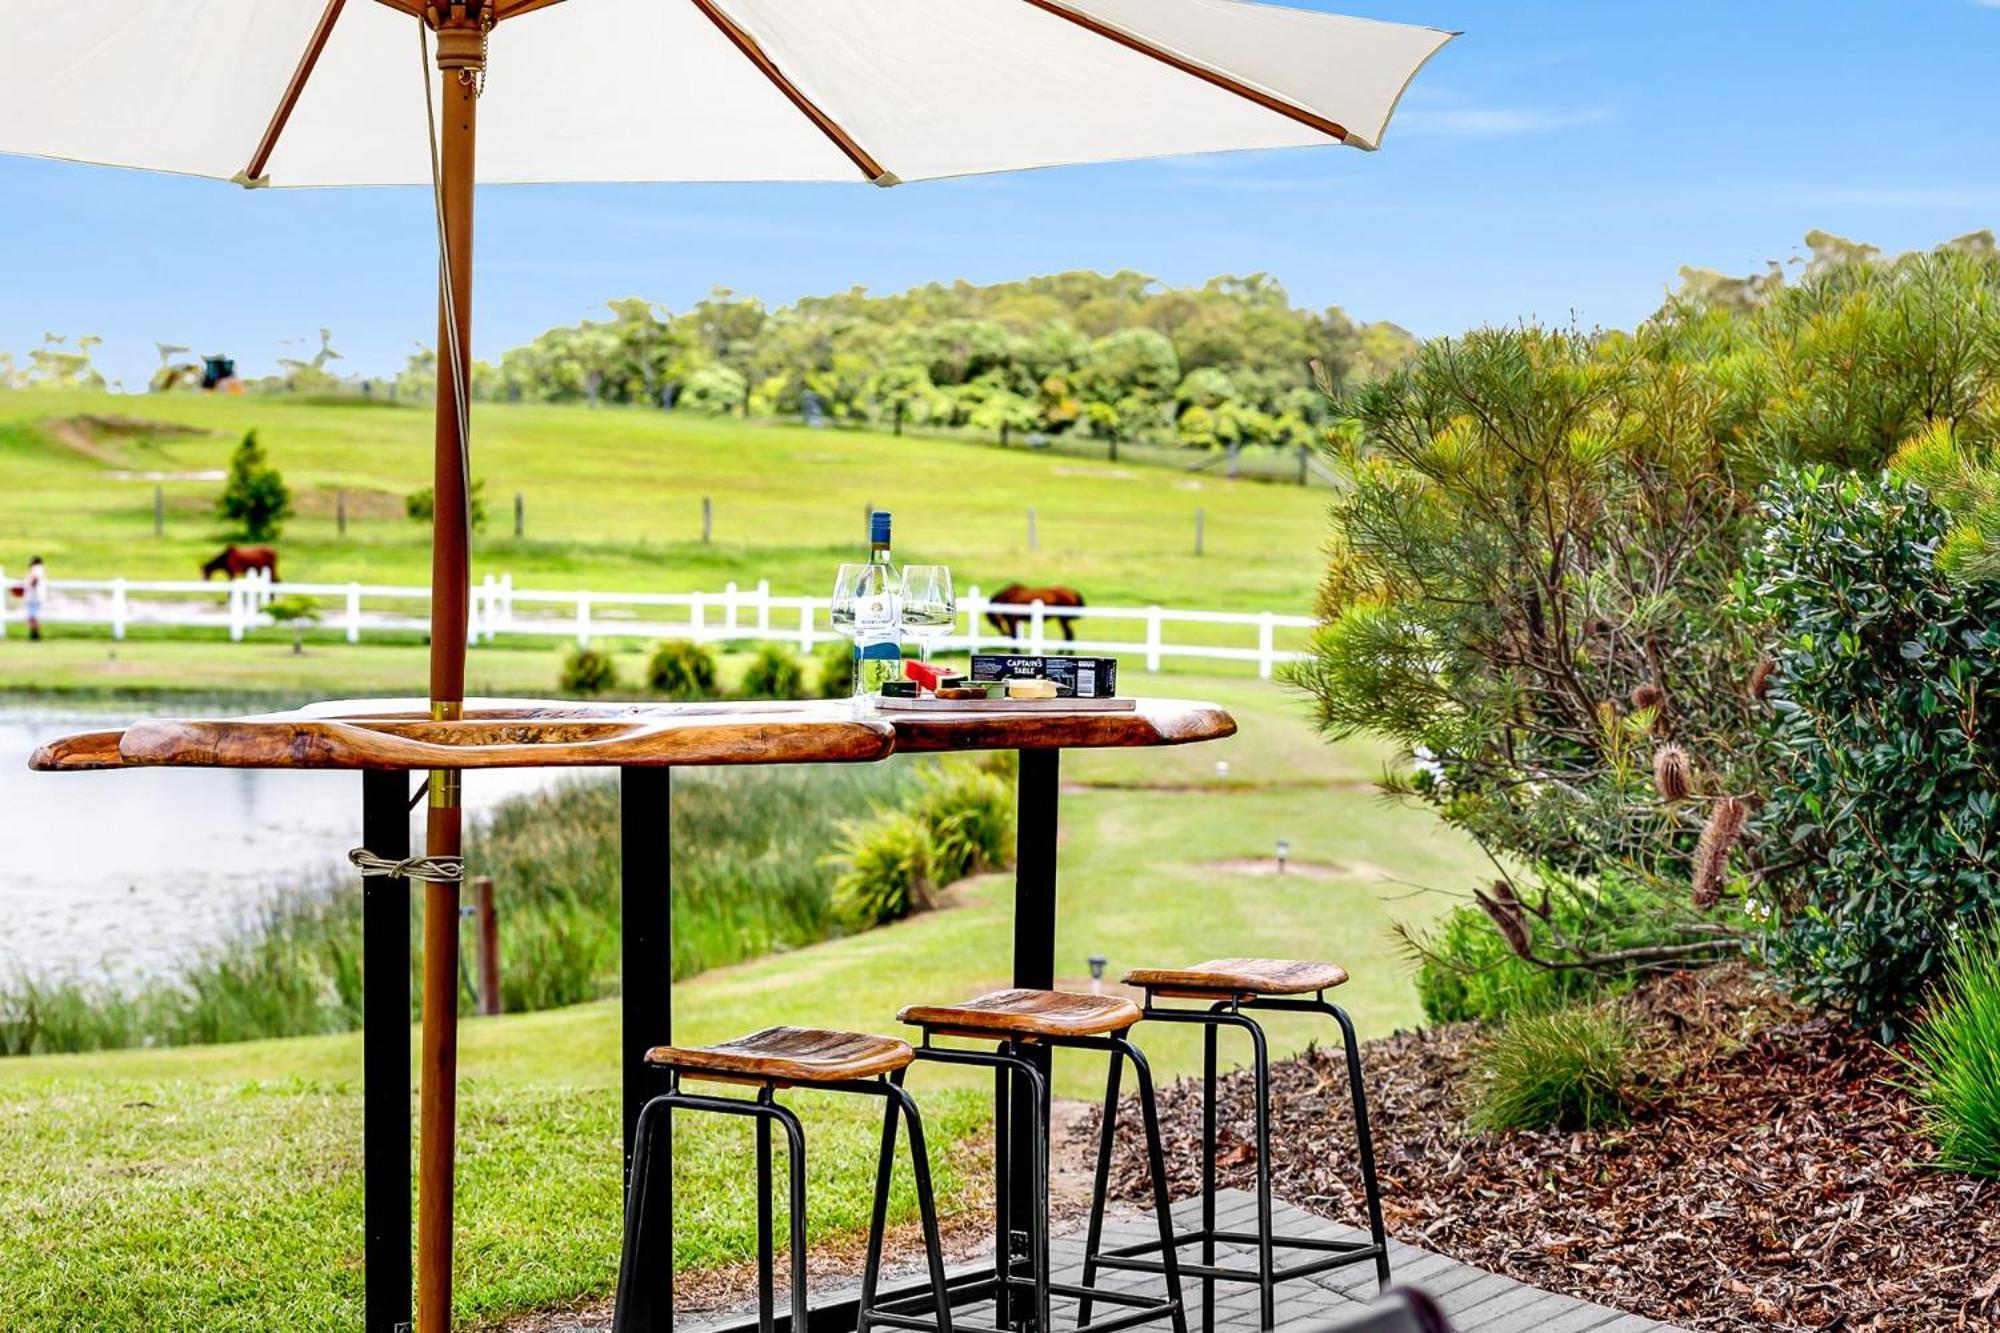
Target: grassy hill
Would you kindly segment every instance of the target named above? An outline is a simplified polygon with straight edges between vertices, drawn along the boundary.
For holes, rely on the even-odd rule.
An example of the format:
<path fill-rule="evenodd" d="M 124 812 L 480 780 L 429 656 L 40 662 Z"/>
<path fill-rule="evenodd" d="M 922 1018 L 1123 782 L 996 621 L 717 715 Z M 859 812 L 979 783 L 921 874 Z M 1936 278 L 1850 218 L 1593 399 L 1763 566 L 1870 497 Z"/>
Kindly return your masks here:
<path fill-rule="evenodd" d="M 474 548 L 474 575 L 509 573 L 535 587 L 677 591 L 768 579 L 777 593 L 819 593 L 864 542 L 863 507 L 872 504 L 894 510 L 899 557 L 950 562 L 962 586 L 1063 582 L 1101 603 L 1305 612 L 1316 577 L 1323 497 L 1307 489 L 958 442 L 744 423 L 637 409 L 478 405 L 473 412 L 474 466 L 492 516 Z M 429 407 L 181 395 L 136 396 L 0 390 L 1 568 L 18 569 L 38 551 L 59 577 L 191 577 L 226 535 L 213 510 L 230 448 L 253 427 L 293 490 L 298 511 L 278 543 L 288 579 L 427 582 L 429 529 L 404 517 L 403 496 L 429 482 L 432 429 Z M 165 488 L 166 535 L 153 536 L 154 485 Z M 702 497 L 714 501 L 714 542 L 700 543 Z M 511 535 L 515 493 L 526 497 L 526 537 Z M 348 493 L 349 534 L 336 534 L 336 492 Z M 1193 555 L 1195 510 L 1205 510 L 1205 556 Z M 1028 550 L 1027 508 L 1036 509 L 1040 549 Z"/>

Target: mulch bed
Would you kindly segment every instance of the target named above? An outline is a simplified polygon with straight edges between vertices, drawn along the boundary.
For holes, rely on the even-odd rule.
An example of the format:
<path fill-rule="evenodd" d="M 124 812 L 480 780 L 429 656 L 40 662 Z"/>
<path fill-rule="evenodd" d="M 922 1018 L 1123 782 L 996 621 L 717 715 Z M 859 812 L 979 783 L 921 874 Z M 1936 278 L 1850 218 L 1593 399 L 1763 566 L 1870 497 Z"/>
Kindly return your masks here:
<path fill-rule="evenodd" d="M 1459 1101 L 1472 1029 L 1454 1026 L 1392 1036 L 1363 1049 L 1380 1178 L 1389 1229 L 1401 1239 L 1522 1281 L 1693 1329 L 1927 1330 L 2000 1328 L 2000 1185 L 1933 1170 L 1898 1058 L 1862 1036 L 1790 1011 L 1738 971 L 1660 979 L 1629 999 L 1654 1073 L 1640 1090 L 1629 1125 L 1590 1133 L 1468 1134 Z M 1338 1050 L 1315 1050 L 1274 1069 L 1274 1192 L 1295 1204 L 1358 1225 L 1364 1214 L 1351 1152 L 1326 1150 L 1352 1142 L 1343 1065 Z M 1160 1093 L 1177 1197 L 1198 1185 L 1199 1083 L 1183 1081 Z M 1223 1184 L 1253 1187 L 1249 1076 L 1239 1070 L 1222 1079 Z M 1121 1110 L 1121 1157 L 1112 1188 L 1121 1199 L 1145 1200 L 1135 1107 Z M 1071 1151 L 1085 1148 L 1095 1117 L 1071 1132 Z"/>

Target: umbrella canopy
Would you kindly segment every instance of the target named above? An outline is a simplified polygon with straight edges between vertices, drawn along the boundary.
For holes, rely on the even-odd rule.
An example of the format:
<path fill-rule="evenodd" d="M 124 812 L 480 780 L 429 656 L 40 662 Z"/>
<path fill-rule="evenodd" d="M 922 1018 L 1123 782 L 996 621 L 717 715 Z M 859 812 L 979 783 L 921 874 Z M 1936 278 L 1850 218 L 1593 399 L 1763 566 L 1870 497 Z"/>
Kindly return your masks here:
<path fill-rule="evenodd" d="M 5 0 L 0 5 L 0 152 L 221 178 L 252 186 L 432 184 L 437 198 L 440 304 L 430 691 L 434 718 L 462 715 L 469 570 L 468 458 L 473 182 L 690 181 L 902 181 L 1173 154 L 1312 146 L 1378 147 L 1403 90 L 1452 33 L 1233 0 L 117 0 Z M 429 775 L 421 1075 L 417 1325 L 422 1333 L 447 1333 L 451 1302 L 460 820 L 458 774 Z"/>
<path fill-rule="evenodd" d="M 1224 0 L 497 0 L 477 176 L 486 183 L 610 181 L 900 181 L 1169 154 L 1318 145 L 1379 146 L 1397 101 L 1418 69 L 1451 35 L 1438 30 Z M 428 184 L 431 179 L 413 16 L 422 6 L 392 0 L 124 0 L 112 10 L 68 0 L 7 0 L 0 16 L 0 151 L 288 186 Z"/>

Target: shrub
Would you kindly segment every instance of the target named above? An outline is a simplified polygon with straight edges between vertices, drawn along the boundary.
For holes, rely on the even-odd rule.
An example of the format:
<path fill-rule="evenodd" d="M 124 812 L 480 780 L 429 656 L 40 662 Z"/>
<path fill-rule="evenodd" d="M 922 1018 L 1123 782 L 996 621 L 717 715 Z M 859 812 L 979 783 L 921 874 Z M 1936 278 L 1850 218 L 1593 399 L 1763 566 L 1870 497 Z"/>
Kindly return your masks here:
<path fill-rule="evenodd" d="M 559 679 L 560 689 L 567 693 L 586 697 L 595 695 L 617 688 L 618 676 L 615 661 L 609 652 L 592 647 L 580 645 L 571 649 L 564 658 Z"/>
<path fill-rule="evenodd" d="M 1938 1163 L 1944 1167 L 1988 1177 L 2000 1177 L 2000 935 L 1990 933 L 1962 938 L 1951 947 L 1941 984 L 1911 1033 L 1912 1065 L 1917 1075 L 1916 1092 L 1925 1110 L 1925 1128 L 1938 1147 Z"/>
<path fill-rule="evenodd" d="M 910 812 L 929 829 L 932 851 L 932 869 L 936 883 L 944 886 L 964 877 L 1011 864 L 1014 856 L 1015 810 L 1013 786 L 1008 777 L 970 762 L 942 764 L 925 775 L 923 788 Z"/>
<path fill-rule="evenodd" d="M 759 648 L 745 669 L 742 681 L 742 693 L 748 697 L 787 700 L 805 698 L 804 670 L 794 655 L 782 645 L 766 644 Z"/>
<path fill-rule="evenodd" d="M 255 430 L 248 431 L 232 454 L 224 488 L 217 501 L 218 514 L 235 525 L 248 540 L 267 540 L 278 536 L 285 519 L 291 515 L 291 495 L 280 474 L 270 463 Z"/>
<path fill-rule="evenodd" d="M 1625 1117 L 1624 1094 L 1631 1063 L 1632 1034 L 1622 1015 L 1607 1007 L 1579 1007 L 1542 1014 L 1523 1015 L 1509 1021 L 1475 1048 L 1469 1123 L 1478 1130 L 1579 1131 L 1620 1123 Z"/>
<path fill-rule="evenodd" d="M 1569 1004 L 1589 995 L 1598 985 L 1588 973 L 1573 969 L 1554 969 L 1538 966 L 1517 956 L 1479 908 L 1462 905 L 1449 912 L 1430 930 L 1408 934 L 1418 958 L 1415 983 L 1424 1013 L 1430 1022 L 1496 1021 L 1520 1014 L 1538 1013 Z"/>
<path fill-rule="evenodd" d="M 712 698 L 716 693 L 717 666 L 714 654 L 703 645 L 684 640 L 667 640 L 657 645 L 648 663 L 647 680 L 649 690 L 670 699 L 688 701 Z"/>
<path fill-rule="evenodd" d="M 405 495 L 406 516 L 413 521 L 428 525 L 433 523 L 435 515 L 435 489 L 431 484 Z M 477 478 L 472 483 L 468 499 L 469 518 L 471 529 L 476 532 L 484 529 L 487 518 L 487 511 L 483 500 L 484 478 Z"/>
<path fill-rule="evenodd" d="M 1727 605 L 1746 553 L 1761 537 L 1756 490 L 1787 466 L 1822 463 L 1876 470 L 1906 441 L 1947 424 L 1963 443 L 1991 445 L 2000 381 L 2000 257 L 1983 234 L 1898 260 L 1817 232 L 1805 282 L 1770 275 L 1742 282 L 1692 272 L 1681 295 L 1629 335 L 1492 328 L 1427 344 L 1409 367 L 1347 395 L 1332 454 L 1347 483 L 1334 500 L 1319 633 L 1292 679 L 1310 691 L 1329 735 L 1374 734 L 1400 747 L 1415 771 L 1394 783 L 1559 901 L 1611 872 L 1660 890 L 1663 909 L 1642 954 L 1593 955 L 1545 935 L 1534 946 L 1550 960 L 1611 973 L 1711 959 L 1746 942 L 1742 918 L 1703 917 L 1766 870 L 1800 861 L 1779 821 L 1744 821 L 1766 776 L 1752 683 L 1762 646 Z M 1993 486 L 1964 486 L 1971 522 Z"/>
<path fill-rule="evenodd" d="M 818 658 L 817 688 L 820 698 L 847 698 L 853 693 L 853 647 L 847 640 L 835 640 L 822 649 Z"/>
<path fill-rule="evenodd" d="M 2000 713 L 1990 701 L 2000 694 L 2000 585 L 1955 579 L 1935 563 L 1950 521 L 1920 490 L 1899 482 L 1807 469 L 1779 480 L 1765 492 L 1766 535 L 1747 563 L 1739 601 L 1770 641 L 1769 718 L 1765 728 L 1769 797 L 1759 821 L 1786 849 L 1764 885 L 1776 909 L 1765 937 L 1768 960 L 1801 999 L 1892 1034 L 1942 971 L 1952 937 L 1990 922 L 2000 910 L 2000 871 L 1989 849 L 2000 843 Z"/>
<path fill-rule="evenodd" d="M 837 871 L 832 890 L 835 912 L 853 925 L 864 928 L 889 922 L 935 907 L 934 849 L 929 824 L 911 812 L 884 809 L 868 819 L 841 824 L 836 847 L 823 861 Z"/>

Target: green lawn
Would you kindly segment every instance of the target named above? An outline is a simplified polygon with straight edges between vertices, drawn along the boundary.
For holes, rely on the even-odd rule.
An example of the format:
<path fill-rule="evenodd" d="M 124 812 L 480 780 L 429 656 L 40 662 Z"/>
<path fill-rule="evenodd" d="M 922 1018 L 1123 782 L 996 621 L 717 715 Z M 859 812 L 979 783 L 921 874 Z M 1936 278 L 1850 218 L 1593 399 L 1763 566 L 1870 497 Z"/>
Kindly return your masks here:
<path fill-rule="evenodd" d="M 683 591 L 768 579 L 778 594 L 823 593 L 837 564 L 865 544 L 864 505 L 894 510 L 899 557 L 951 562 L 962 586 L 997 587 L 1009 581 L 1073 584 L 1099 605 L 1170 605 L 1302 613 L 1309 609 L 1322 537 L 1323 492 L 955 442 L 733 422 L 637 410 L 479 404 L 473 412 L 474 464 L 493 517 L 474 549 L 474 575 L 512 573 L 524 587 Z M 254 427 L 296 494 L 298 512 L 279 541 L 284 576 L 296 581 L 428 582 L 428 530 L 403 517 L 403 495 L 430 482 L 432 422 L 428 407 L 332 405 L 267 398 L 0 391 L 1 567 L 17 572 L 38 551 L 58 577 L 191 578 L 223 538 L 213 507 L 220 481 L 170 478 L 221 470 L 241 433 Z M 85 428 L 81 448 L 61 425 L 85 413 L 196 427 L 197 433 Z M 165 474 L 166 536 L 153 536 L 154 474 Z M 714 542 L 699 542 L 702 497 L 714 500 Z M 349 493 L 349 536 L 336 535 L 335 491 Z M 526 538 L 511 535 L 515 493 L 526 496 Z M 1205 556 L 1192 554 L 1195 510 L 1206 511 Z M 1028 551 L 1026 510 L 1036 508 L 1040 549 Z"/>
<path fill-rule="evenodd" d="M 0 1119 L 10 1151 L 0 1156 L 0 1306 L 21 1328 L 315 1330 L 358 1321 L 360 1296 L 359 1041 L 346 1036 L 168 1051 L 0 1061 Z M 1387 935 L 1391 921 L 1428 919 L 1443 900 L 1410 893 L 1411 882 L 1458 890 L 1479 874 L 1477 855 L 1420 812 L 1384 806 L 1366 785 L 1380 762 L 1366 746 L 1325 747 L 1310 736 L 1297 698 L 1248 680 L 1177 678 L 1174 691 L 1221 700 L 1237 712 L 1242 733 L 1216 745 L 1143 753 L 1076 754 L 1065 758 L 1059 972 L 1077 983 L 1092 952 L 1109 956 L 1111 969 L 1227 953 L 1334 956 L 1355 974 L 1344 998 L 1365 1032 L 1381 1033 L 1419 1018 L 1404 964 Z M 468 1325 L 609 1290 L 616 1260 L 616 1013 L 610 1004 L 465 1024 L 458 1318 Z M 1006 979 L 1011 886 L 1003 875 L 967 886 L 953 909 L 880 931 L 703 975 L 677 989 L 677 1036 L 700 1041 L 779 1021 L 892 1030 L 895 1008 L 914 999 L 957 996 Z M 742 1188 L 742 1140 L 699 1121 L 684 1132 L 682 1264 L 704 1266 L 745 1255 L 754 1220 Z M 874 1130 L 871 1111 L 799 1095 L 814 1150 L 813 1227 L 820 1238 L 860 1226 Z M 928 1070 L 918 1080 L 941 1147 L 975 1141 L 984 1116 L 975 1094 Z M 1213 868 L 1219 860 L 1265 857 L 1282 836 L 1298 861 L 1345 867 L 1331 876 L 1255 876 Z M 1139 1033 L 1165 1074 L 1188 1072 L 1196 1052 L 1188 1034 L 1170 1026 Z M 1089 1096 L 1095 1075 L 1087 1061 L 1059 1064 L 1059 1092 Z M 1313 1033 L 1274 1024 L 1277 1049 L 1293 1050 Z M 945 1185 L 962 1207 L 969 1175 L 951 1168 Z"/>

